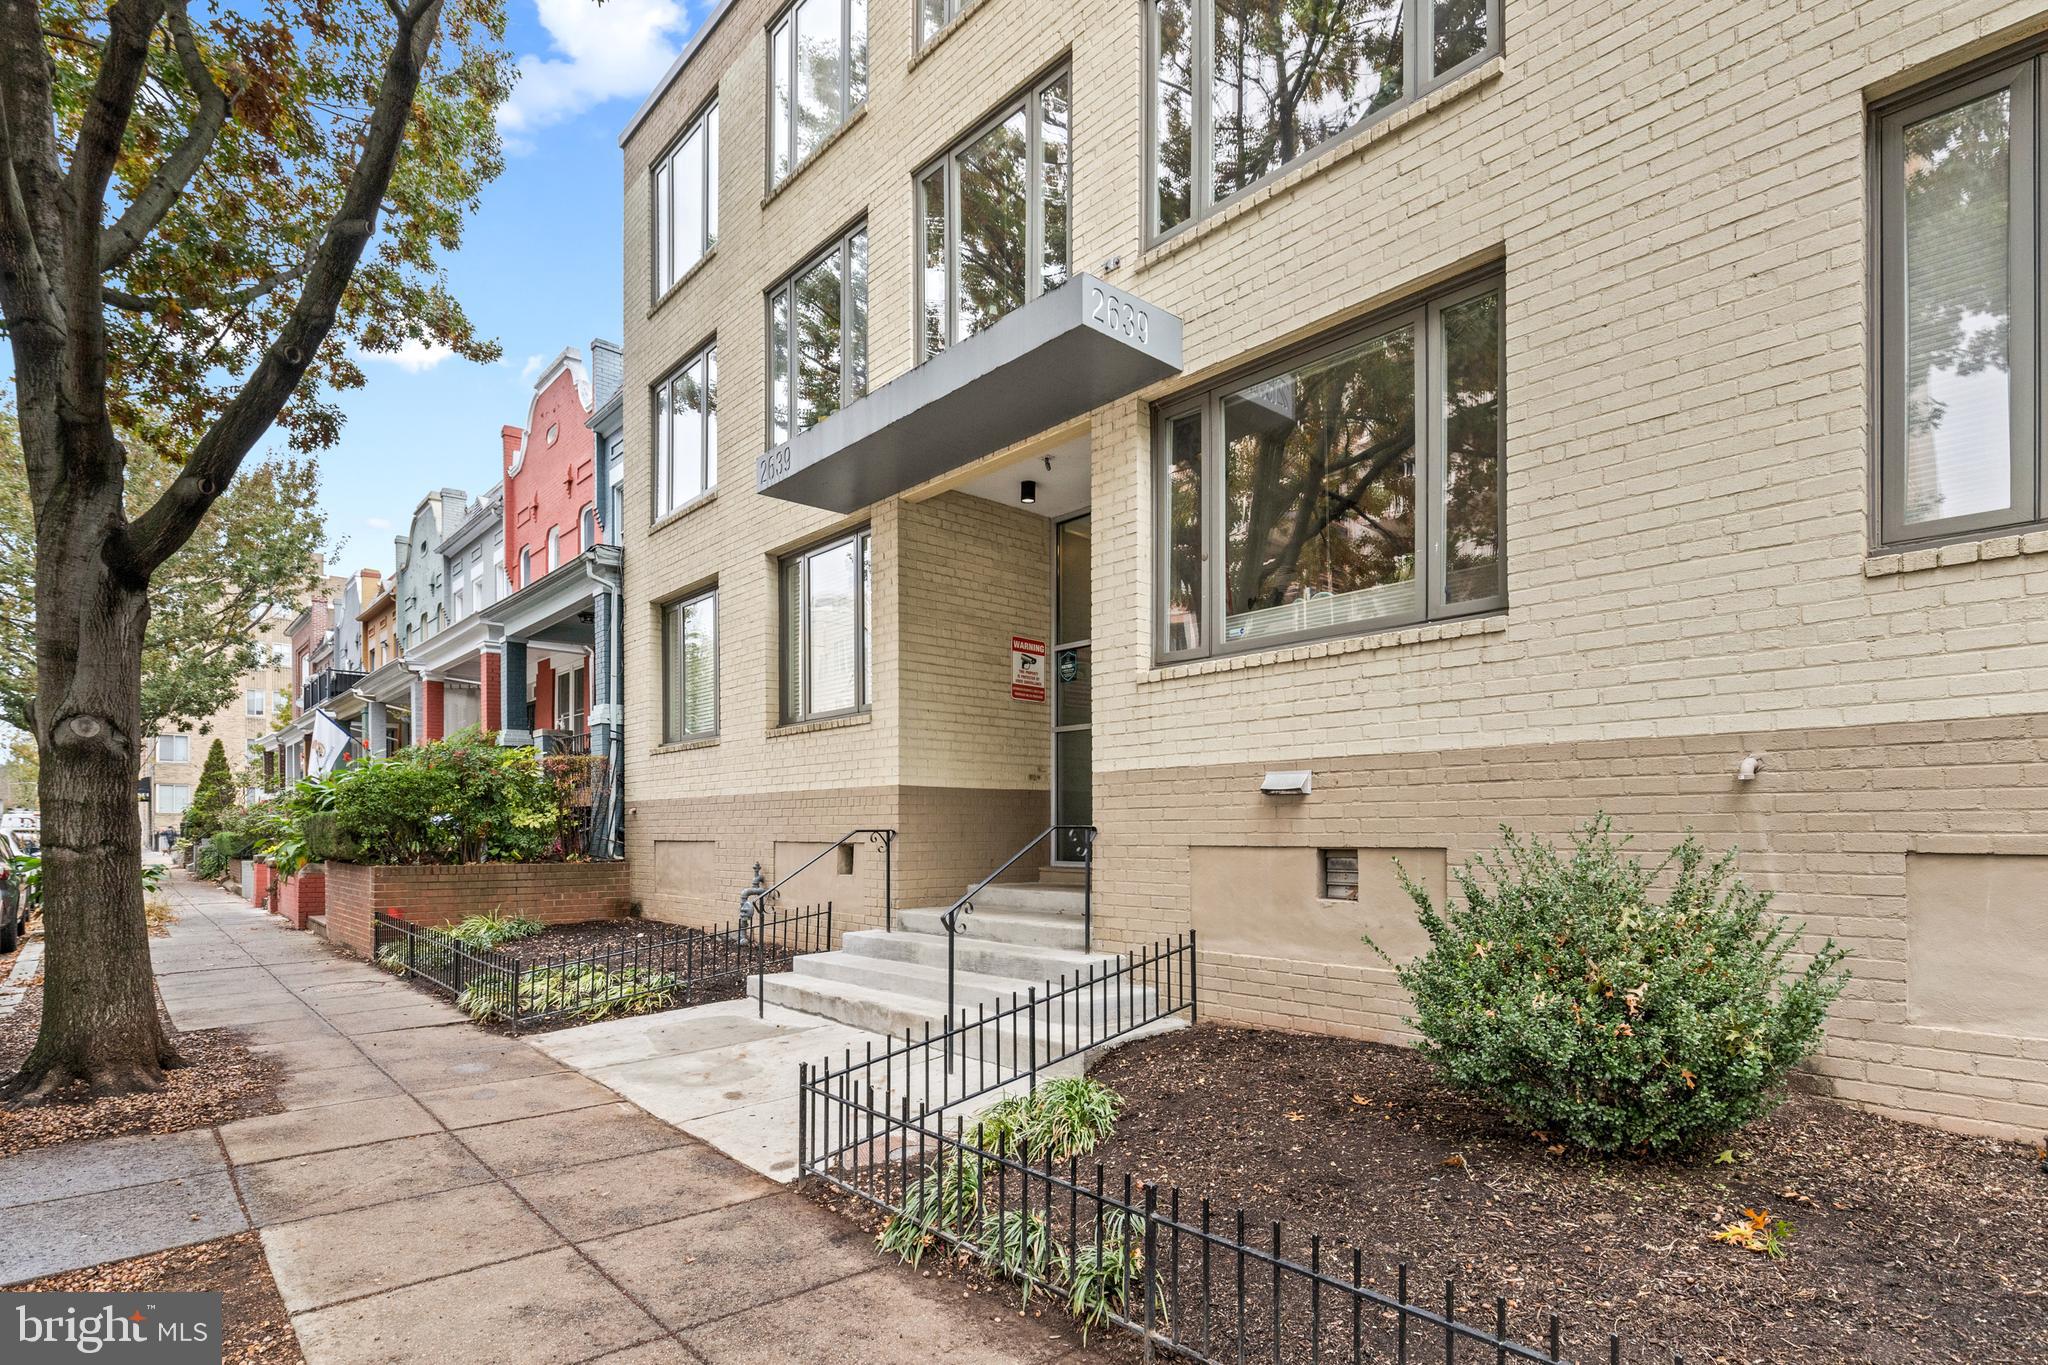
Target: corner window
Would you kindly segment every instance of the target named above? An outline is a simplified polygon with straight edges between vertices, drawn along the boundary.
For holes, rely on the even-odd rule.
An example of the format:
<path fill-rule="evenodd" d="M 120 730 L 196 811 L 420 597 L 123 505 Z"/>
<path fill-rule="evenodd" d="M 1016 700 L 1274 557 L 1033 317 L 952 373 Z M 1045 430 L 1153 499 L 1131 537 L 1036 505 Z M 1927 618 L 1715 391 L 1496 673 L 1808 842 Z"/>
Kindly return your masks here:
<path fill-rule="evenodd" d="M 1031 86 L 994 118 L 916 176 L 919 360 L 982 330 L 1031 299 L 1065 282 L 1069 273 L 1069 224 L 1071 189 L 1071 104 L 1069 75 L 1063 70 Z"/>
<path fill-rule="evenodd" d="M 1505 606 L 1501 282 L 1497 277 L 1440 294 L 1269 369 L 1161 409 L 1157 428 L 1159 547 L 1158 657 L 1166 660 L 1239 651 L 1501 609 Z"/>
<path fill-rule="evenodd" d="M 696 118 L 675 145 L 657 161 L 653 174 L 654 223 L 654 297 L 660 298 L 697 263 L 716 242 L 718 231 L 718 108 L 714 101 Z"/>
<path fill-rule="evenodd" d="M 805 160 L 865 102 L 867 94 L 867 0 L 799 0 L 780 15 L 769 30 L 771 130 L 769 184 L 772 189 Z"/>
<path fill-rule="evenodd" d="M 865 224 L 856 227 L 775 287 L 767 297 L 769 362 L 769 426 L 772 446 L 786 441 L 867 393 L 867 313 L 868 242 Z"/>
<path fill-rule="evenodd" d="M 871 621 L 870 534 L 864 530 L 786 558 L 781 565 L 783 719 L 794 722 L 862 711 L 868 707 L 871 677 Z"/>
<path fill-rule="evenodd" d="M 710 736 L 717 731 L 717 595 L 714 589 L 662 608 L 662 635 L 664 667 L 664 742 L 671 743 Z"/>
<path fill-rule="evenodd" d="M 656 517 L 663 516 L 717 486 L 717 365 L 715 344 L 695 354 L 656 388 Z"/>
<path fill-rule="evenodd" d="M 1876 522 L 1884 544 L 1901 545 L 1995 532 L 2048 520 L 2043 494 L 2040 358 L 2035 337 L 2042 281 L 2038 263 L 2047 241 L 2035 205 L 2043 155 L 2034 106 L 2048 57 L 2033 57 L 1936 93 L 1915 95 L 1880 112 L 1876 125 L 1880 163 L 1879 264 L 1880 408 Z"/>
<path fill-rule="evenodd" d="M 1303 7 L 1276 0 L 1150 0 L 1148 59 L 1153 233 L 1163 233 L 1202 215 L 1293 162 L 1500 51 L 1502 0 L 1337 0 Z"/>

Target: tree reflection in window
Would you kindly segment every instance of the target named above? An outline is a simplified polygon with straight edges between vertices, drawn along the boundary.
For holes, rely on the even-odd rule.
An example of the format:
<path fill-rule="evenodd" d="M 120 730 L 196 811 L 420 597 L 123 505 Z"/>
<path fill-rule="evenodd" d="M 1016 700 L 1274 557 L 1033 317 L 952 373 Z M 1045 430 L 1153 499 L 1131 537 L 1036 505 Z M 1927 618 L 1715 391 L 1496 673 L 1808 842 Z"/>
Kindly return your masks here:
<path fill-rule="evenodd" d="M 920 359 L 983 330 L 1034 297 L 1065 282 L 1069 273 L 1071 91 L 1065 72 L 1035 83 L 991 122 L 917 177 Z"/>
<path fill-rule="evenodd" d="M 773 442 L 778 444 L 815 425 L 867 391 L 867 237 L 864 225 L 851 231 L 770 292 L 768 299 L 769 421 Z"/>

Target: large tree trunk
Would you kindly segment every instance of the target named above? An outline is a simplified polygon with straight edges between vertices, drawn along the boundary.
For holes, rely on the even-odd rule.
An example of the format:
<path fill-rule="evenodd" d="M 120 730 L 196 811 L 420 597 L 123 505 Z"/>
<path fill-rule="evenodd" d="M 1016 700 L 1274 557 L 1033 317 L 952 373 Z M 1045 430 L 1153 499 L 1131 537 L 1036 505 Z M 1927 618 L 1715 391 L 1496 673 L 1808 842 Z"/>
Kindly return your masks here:
<path fill-rule="evenodd" d="M 140 875 L 141 836 L 135 795 L 141 749 L 140 688 L 141 652 L 148 611 L 146 589 L 120 581 L 105 561 L 106 527 L 120 516 L 122 456 L 117 446 L 72 466 L 111 470 L 112 480 L 77 479 L 44 510 L 37 541 L 38 671 L 36 729 L 41 751 L 42 877 L 46 946 L 42 1019 L 38 1039 L 7 1092 L 25 1099 L 40 1098 L 75 1081 L 85 1080 L 95 1092 L 118 1093 L 159 1087 L 164 1068 L 180 1064 L 158 1013 Z M 112 441 L 84 426 L 65 424 L 69 442 Z"/>

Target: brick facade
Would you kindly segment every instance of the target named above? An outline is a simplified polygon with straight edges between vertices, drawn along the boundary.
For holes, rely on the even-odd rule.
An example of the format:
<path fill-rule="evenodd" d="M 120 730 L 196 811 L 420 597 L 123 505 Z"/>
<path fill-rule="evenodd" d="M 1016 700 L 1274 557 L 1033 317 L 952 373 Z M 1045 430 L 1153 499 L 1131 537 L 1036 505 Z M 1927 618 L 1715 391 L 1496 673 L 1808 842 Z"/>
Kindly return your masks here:
<path fill-rule="evenodd" d="M 328 864 L 327 911 L 328 938 L 359 954 L 369 956 L 374 911 L 402 911 L 405 918 L 426 925 L 451 924 L 471 914 L 521 915 L 553 925 L 619 917 L 626 913 L 629 897 L 626 864 L 619 862 L 491 863 L 447 866 L 370 866 L 338 863 Z"/>
<path fill-rule="evenodd" d="M 308 867 L 291 878 L 277 882 L 272 909 L 289 923 L 294 929 L 305 930 L 311 917 L 327 913 L 325 864 Z"/>
<path fill-rule="evenodd" d="M 1853 947 L 1855 978 L 1814 1075 L 1848 1100 L 1964 1129 L 2036 1132 L 2048 1118 L 2048 1036 L 2019 971 L 1971 956 L 1985 942 L 2031 954 L 2048 885 L 2048 753 L 2048 531 L 1894 555 L 1871 541 L 1870 104 L 2048 26 L 2038 6 L 2003 0 L 1869 0 L 1853 7 L 1718 0 L 1506 5 L 1505 52 L 1371 127 L 1332 143 L 1162 242 L 1143 231 L 1144 7 L 1111 0 L 975 7 L 915 57 L 910 6 L 871 7 L 867 108 L 779 187 L 764 185 L 767 0 L 736 0 L 625 140 L 626 508 L 651 509 L 653 386 L 715 335 L 720 376 L 718 493 L 659 522 L 637 509 L 625 518 L 628 835 L 637 895 L 655 913 L 714 913 L 778 843 L 887 819 L 935 857 L 904 905 L 971 879 L 982 812 L 1048 784 L 1049 720 L 1006 696 L 998 642 L 1047 629 L 1048 596 L 1009 507 L 960 492 L 963 479 L 1085 438 L 1093 522 L 1093 709 L 1100 933 L 1120 943 L 1216 922 L 1248 951 L 1205 950 L 1204 1007 L 1222 1017 L 1398 1038 L 1403 1010 L 1379 966 L 1355 958 L 1357 931 L 1294 880 L 1324 846 L 1405 852 L 1447 867 L 1483 846 L 1501 821 L 1555 833 L 1603 807 L 1653 851 L 1689 825 L 1727 846 L 1788 913 Z M 1504 274 L 1508 610 L 1498 615 L 1188 663 L 1157 663 L 1154 408 L 1486 266 Z M 869 370 L 877 386 L 911 369 L 915 261 L 910 179 L 1027 75 L 1066 60 L 1074 78 L 1071 261 L 1183 320 L 1183 374 L 953 476 L 844 517 L 753 494 L 754 459 L 766 449 L 763 292 L 864 213 L 869 231 Z M 778 556 L 858 524 L 874 530 L 872 710 L 854 721 L 787 727 L 779 716 Z M 715 93 L 720 103 L 720 239 L 713 253 L 661 300 L 651 297 L 650 167 Z M 720 729 L 714 742 L 662 745 L 660 604 L 714 584 L 719 592 Z M 1291 804 L 1256 795 L 1263 770 L 1311 768 L 1316 794 Z M 1234 918 L 1196 875 L 1200 866 L 1242 891 Z M 1754 783 L 1734 779 L 1747 753 L 1766 757 Z M 1954 988 L 1974 975 L 1989 1003 L 1977 1008 Z"/>
<path fill-rule="evenodd" d="M 588 424 L 591 396 L 580 355 L 572 350 L 542 380 L 533 397 L 526 429 L 508 426 L 503 429 L 505 542 L 507 561 L 515 577 L 514 589 L 530 586 L 516 576 L 523 551 L 530 551 L 535 582 L 548 571 L 547 546 L 550 531 L 557 533 L 559 561 L 565 564 L 587 548 L 580 541 L 580 514 L 595 501 L 595 437 Z"/>

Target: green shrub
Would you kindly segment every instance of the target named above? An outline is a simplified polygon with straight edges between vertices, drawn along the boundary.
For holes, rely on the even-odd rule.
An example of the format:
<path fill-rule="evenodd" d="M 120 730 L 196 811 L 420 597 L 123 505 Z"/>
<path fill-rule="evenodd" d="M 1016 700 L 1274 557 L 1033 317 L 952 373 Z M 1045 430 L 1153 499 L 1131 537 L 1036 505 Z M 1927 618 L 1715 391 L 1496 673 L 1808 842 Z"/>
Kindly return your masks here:
<path fill-rule="evenodd" d="M 210 746 L 183 822 L 184 837 L 196 844 L 206 840 L 219 830 L 224 820 L 236 805 L 234 785 L 223 741 L 215 737 Z"/>
<path fill-rule="evenodd" d="M 892 1216 L 877 1236 L 878 1247 L 916 1266 L 926 1251 L 938 1241 L 938 1232 L 960 1235 L 970 1229 L 980 1213 L 982 1166 L 980 1157 L 959 1154 L 956 1149 L 941 1163 L 935 1162 L 904 1192 L 901 1212 Z"/>
<path fill-rule="evenodd" d="M 472 728 L 440 741 L 407 748 L 393 757 L 363 759 L 339 770 L 329 786 L 338 839 L 345 840 L 351 860 L 373 863 L 448 863 L 482 861 L 535 861 L 549 856 L 557 846 L 558 792 L 531 749 L 501 746 Z"/>
<path fill-rule="evenodd" d="M 1447 1083 L 1496 1103 L 1522 1123 L 1583 1148 L 1605 1153 L 1682 1151 L 1768 1112 L 1788 1071 L 1817 1046 L 1827 1009 L 1846 984 L 1845 953 L 1829 940 L 1800 973 L 1786 974 L 1797 931 L 1766 912 L 1771 896 L 1748 887 L 1735 873 L 1733 852 L 1712 860 L 1692 835 L 1654 867 L 1628 854 L 1603 815 L 1574 832 L 1568 852 L 1504 828 L 1502 846 L 1455 871 L 1461 905 L 1437 908 L 1427 891 L 1401 873 L 1432 946 L 1395 973 L 1412 997 L 1421 1049 Z"/>
<path fill-rule="evenodd" d="M 969 1141 L 989 1151 L 1042 1161 L 1048 1155 L 1057 1162 L 1089 1153 L 1112 1132 L 1122 1098 L 1100 1082 L 1088 1077 L 1070 1077 L 1043 1082 L 1032 1095 L 1006 1097 L 977 1117 L 969 1131 Z"/>
<path fill-rule="evenodd" d="M 195 848 L 193 866 L 196 875 L 203 880 L 218 880 L 227 875 L 234 858 L 230 851 L 231 842 L 225 835 L 217 833 L 208 837 Z"/>
<path fill-rule="evenodd" d="M 535 937 L 544 932 L 545 926 L 541 922 L 522 916 L 503 916 L 495 914 L 475 914 L 467 917 L 455 925 L 441 931 L 474 951 L 491 951 L 505 943 Z"/>

